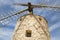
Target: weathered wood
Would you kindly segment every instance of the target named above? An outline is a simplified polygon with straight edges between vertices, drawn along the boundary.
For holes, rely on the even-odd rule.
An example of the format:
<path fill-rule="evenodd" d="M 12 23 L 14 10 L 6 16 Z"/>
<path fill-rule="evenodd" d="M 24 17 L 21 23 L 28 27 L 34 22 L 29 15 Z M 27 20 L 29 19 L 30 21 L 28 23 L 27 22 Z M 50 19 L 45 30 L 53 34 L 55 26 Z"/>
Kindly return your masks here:
<path fill-rule="evenodd" d="M 15 29 L 13 33 L 12 40 L 50 40 L 49 31 L 48 30 L 48 26 L 47 22 L 43 17 L 35 15 L 24 15 L 26 16 L 22 16 L 22 17 L 18 19 Z M 31 36 L 32 37 L 26 37 L 26 30 L 31 30 L 32 31 Z"/>

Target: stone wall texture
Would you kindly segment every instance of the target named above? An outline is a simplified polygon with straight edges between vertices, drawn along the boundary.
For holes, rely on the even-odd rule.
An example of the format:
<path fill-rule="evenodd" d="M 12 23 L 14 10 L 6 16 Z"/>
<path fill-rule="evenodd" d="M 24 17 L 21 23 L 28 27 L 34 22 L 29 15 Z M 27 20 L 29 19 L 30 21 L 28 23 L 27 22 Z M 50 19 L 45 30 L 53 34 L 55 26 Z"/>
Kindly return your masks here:
<path fill-rule="evenodd" d="M 47 22 L 43 17 L 35 15 L 31 14 L 33 15 L 26 15 L 19 18 L 17 22 L 16 26 L 13 33 L 12 38 L 11 40 L 50 40 L 50 37 L 48 29 L 48 23 Z M 31 30 L 32 34 L 31 32 L 31 37 L 26 37 L 26 30 Z"/>

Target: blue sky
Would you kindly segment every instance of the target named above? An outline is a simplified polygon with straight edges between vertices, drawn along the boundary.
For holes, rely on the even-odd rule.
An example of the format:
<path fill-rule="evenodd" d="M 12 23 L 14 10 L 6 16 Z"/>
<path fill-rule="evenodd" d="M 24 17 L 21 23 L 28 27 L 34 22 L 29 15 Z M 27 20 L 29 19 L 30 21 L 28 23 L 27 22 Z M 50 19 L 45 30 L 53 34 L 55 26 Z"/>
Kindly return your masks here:
<path fill-rule="evenodd" d="M 45 19 L 46 17 L 46 19 L 48 22 L 48 27 L 50 34 L 50 39 L 53 40 L 60 40 L 60 9 L 56 9 L 44 8 L 34 8 L 33 11 L 34 9 L 33 13 L 37 15 L 43 16 Z M 28 7 L 18 6 L 14 6 L 11 4 L 16 3 L 26 3 L 31 2 L 33 4 L 37 4 L 41 5 L 39 4 L 44 5 L 49 5 L 56 6 L 60 6 L 60 0 L 0 0 L 0 19 L 13 14 L 19 11 L 20 9 L 20 11 L 27 8 Z M 14 16 L 5 20 L 1 21 L 0 22 L 0 40 L 10 40 L 11 39 L 12 33 L 15 27 L 17 20 L 20 16 L 22 16 L 27 13 L 28 12 L 24 12 L 24 14 L 23 13 L 20 15 Z"/>

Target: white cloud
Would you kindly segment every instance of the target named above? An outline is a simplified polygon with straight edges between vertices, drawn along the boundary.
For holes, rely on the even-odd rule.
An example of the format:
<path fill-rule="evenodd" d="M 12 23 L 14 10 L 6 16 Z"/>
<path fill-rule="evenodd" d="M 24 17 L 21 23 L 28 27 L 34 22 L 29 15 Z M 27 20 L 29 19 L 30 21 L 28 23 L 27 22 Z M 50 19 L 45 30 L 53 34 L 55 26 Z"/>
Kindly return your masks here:
<path fill-rule="evenodd" d="M 9 40 L 12 34 L 12 30 L 4 27 L 3 27 L 1 28 L 0 29 L 0 40 L 2 39 L 3 40 Z"/>
<path fill-rule="evenodd" d="M 60 22 L 58 22 L 53 25 L 49 27 L 49 31 L 51 32 L 51 31 L 55 30 L 55 29 L 60 27 Z"/>
<path fill-rule="evenodd" d="M 51 21 L 53 21 L 57 19 L 58 18 L 55 14 L 51 19 Z"/>
<path fill-rule="evenodd" d="M 11 35 L 9 34 L 13 31 L 7 28 L 2 28 L 4 27 L 0 28 L 0 36 L 3 35 L 7 35 L 5 36 Z"/>
<path fill-rule="evenodd" d="M 60 37 L 51 37 L 51 40 L 60 40 Z"/>
<path fill-rule="evenodd" d="M 0 5 L 7 4 L 11 4 L 13 2 L 10 0 L 0 0 Z"/>
<path fill-rule="evenodd" d="M 13 22 L 10 23 L 5 25 L 12 26 L 13 26 L 13 27 L 17 24 Z"/>
<path fill-rule="evenodd" d="M 51 18 L 51 19 L 49 20 L 54 21 L 60 20 L 60 14 L 54 14 Z"/>

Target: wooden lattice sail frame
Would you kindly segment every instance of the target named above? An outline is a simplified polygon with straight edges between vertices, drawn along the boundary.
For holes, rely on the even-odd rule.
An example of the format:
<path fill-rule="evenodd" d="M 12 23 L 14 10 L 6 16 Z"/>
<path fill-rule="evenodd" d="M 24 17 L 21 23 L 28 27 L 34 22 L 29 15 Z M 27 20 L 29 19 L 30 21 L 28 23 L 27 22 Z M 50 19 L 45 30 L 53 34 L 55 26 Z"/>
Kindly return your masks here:
<path fill-rule="evenodd" d="M 13 33 L 12 40 L 50 40 L 50 38 L 48 28 L 48 23 L 47 22 L 43 17 L 31 14 L 29 14 L 24 16 L 23 16 L 18 19 L 17 24 Z M 26 35 L 26 30 L 28 30 L 28 33 Z M 27 35 L 29 36 L 26 36 Z"/>

